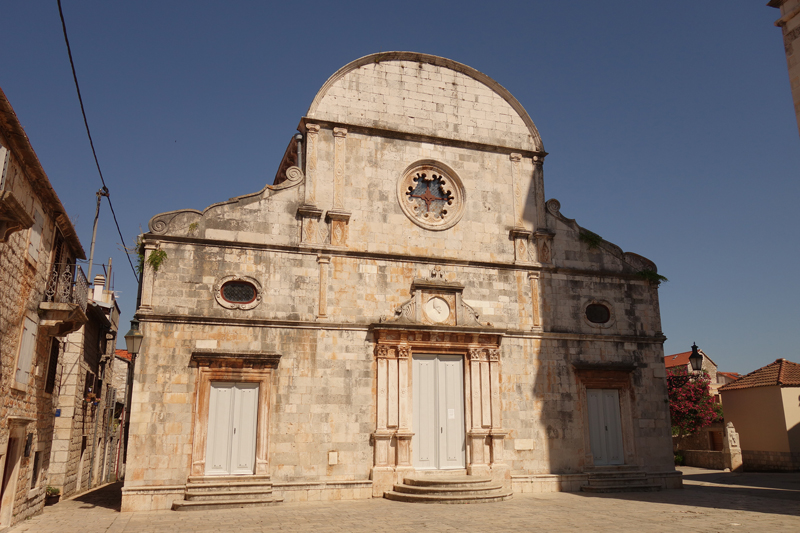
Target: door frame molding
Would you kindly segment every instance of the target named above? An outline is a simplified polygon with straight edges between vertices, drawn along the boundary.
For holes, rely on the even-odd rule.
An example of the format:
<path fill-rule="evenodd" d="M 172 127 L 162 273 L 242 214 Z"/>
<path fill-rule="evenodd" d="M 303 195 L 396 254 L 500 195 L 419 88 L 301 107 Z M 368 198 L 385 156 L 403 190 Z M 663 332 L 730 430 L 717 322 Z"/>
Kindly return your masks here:
<path fill-rule="evenodd" d="M 500 373 L 502 332 L 492 328 L 485 329 L 412 326 L 382 325 L 373 327 L 376 364 L 376 431 L 371 435 L 374 443 L 373 494 L 379 496 L 408 474 L 413 473 L 411 442 L 413 435 L 412 354 L 452 355 L 464 357 L 464 405 L 466 444 L 466 466 L 468 474 L 505 478 L 508 469 L 503 460 L 503 440 L 508 433 L 502 426 L 502 413 L 500 399 Z"/>
<path fill-rule="evenodd" d="M 578 387 L 579 402 L 583 426 L 584 448 L 584 467 L 594 467 L 594 459 L 591 449 L 591 438 L 589 428 L 589 421 L 587 389 L 618 389 L 620 409 L 620 427 L 622 435 L 623 456 L 625 465 L 636 465 L 635 443 L 633 427 L 633 406 L 635 402 L 635 395 L 631 382 L 631 372 L 636 368 L 631 365 L 597 365 L 573 363 L 574 370 Z"/>
<path fill-rule="evenodd" d="M 259 389 L 256 437 L 255 475 L 269 475 L 269 420 L 272 377 L 280 359 L 280 354 L 237 354 L 214 352 L 193 352 L 190 364 L 197 367 L 196 384 L 196 394 L 193 417 L 193 433 L 191 475 L 204 477 L 205 471 L 209 416 L 211 381 L 217 381 L 258 383 Z"/>

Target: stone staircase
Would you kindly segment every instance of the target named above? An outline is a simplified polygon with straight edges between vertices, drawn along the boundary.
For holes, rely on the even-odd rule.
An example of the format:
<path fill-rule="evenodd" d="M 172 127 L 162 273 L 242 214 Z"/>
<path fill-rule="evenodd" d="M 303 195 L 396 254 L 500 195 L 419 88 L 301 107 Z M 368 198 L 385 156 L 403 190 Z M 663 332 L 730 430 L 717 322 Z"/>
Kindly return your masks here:
<path fill-rule="evenodd" d="M 266 475 L 251 475 L 247 476 L 190 476 L 186 485 L 184 500 L 174 501 L 171 509 L 178 511 L 207 510 L 246 507 L 256 507 L 273 505 L 282 501 L 273 497 L 270 476 Z"/>
<path fill-rule="evenodd" d="M 589 475 L 588 484 L 581 487 L 581 491 L 593 493 L 634 492 L 649 492 L 661 490 L 661 485 L 648 482 L 647 473 L 635 466 L 625 465 L 616 465 L 614 466 L 596 466 L 585 470 Z"/>
<path fill-rule="evenodd" d="M 422 476 L 406 477 L 402 483 L 394 485 L 393 490 L 384 493 L 384 497 L 391 500 L 415 503 L 435 503 L 458 504 L 499 502 L 512 498 L 512 493 L 498 483 L 493 483 L 491 478 L 462 475 L 456 476 Z"/>

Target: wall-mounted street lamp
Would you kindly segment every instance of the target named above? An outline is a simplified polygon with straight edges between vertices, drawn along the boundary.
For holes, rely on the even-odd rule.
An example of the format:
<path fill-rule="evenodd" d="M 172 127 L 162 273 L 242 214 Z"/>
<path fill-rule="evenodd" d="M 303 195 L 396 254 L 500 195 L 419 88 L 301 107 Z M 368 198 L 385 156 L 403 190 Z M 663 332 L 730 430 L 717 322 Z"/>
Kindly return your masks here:
<path fill-rule="evenodd" d="M 693 343 L 692 348 L 692 353 L 689 358 L 689 360 L 691 367 L 694 372 L 700 371 L 702 368 L 703 356 L 698 352 L 698 348 L 696 344 L 697 343 Z"/>
<path fill-rule="evenodd" d="M 131 328 L 128 333 L 125 334 L 124 339 L 125 337 L 127 351 L 132 355 L 134 359 L 139 352 L 143 338 L 143 335 L 139 329 L 139 321 L 135 319 L 131 321 Z"/>
<path fill-rule="evenodd" d="M 692 371 L 684 375 L 668 375 L 667 377 L 668 383 L 670 387 L 681 387 L 695 377 L 696 373 L 702 370 L 703 355 L 699 351 L 696 343 L 693 343 L 692 348 L 692 352 L 689 358 L 689 361 Z"/>

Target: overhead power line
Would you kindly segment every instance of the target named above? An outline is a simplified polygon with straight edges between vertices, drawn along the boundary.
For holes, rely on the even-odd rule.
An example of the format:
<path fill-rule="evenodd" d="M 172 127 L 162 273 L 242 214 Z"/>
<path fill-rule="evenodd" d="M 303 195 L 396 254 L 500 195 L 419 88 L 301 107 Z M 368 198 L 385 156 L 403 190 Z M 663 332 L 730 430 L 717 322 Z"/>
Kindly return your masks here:
<path fill-rule="evenodd" d="M 86 130 L 96 165 L 103 188 L 107 190 L 107 188 L 99 163 L 90 131 L 76 73 L 75 67 L 67 34 L 67 30 L 61 4 L 61 0 L 57 0 L 58 7 L 64 36 L 75 85 Z M 139 279 L 129 253 L 116 216 L 110 196 L 106 196 L 118 233 L 121 239 L 121 243 L 126 252 L 126 256 L 133 272 L 134 276 L 138 283 Z"/>

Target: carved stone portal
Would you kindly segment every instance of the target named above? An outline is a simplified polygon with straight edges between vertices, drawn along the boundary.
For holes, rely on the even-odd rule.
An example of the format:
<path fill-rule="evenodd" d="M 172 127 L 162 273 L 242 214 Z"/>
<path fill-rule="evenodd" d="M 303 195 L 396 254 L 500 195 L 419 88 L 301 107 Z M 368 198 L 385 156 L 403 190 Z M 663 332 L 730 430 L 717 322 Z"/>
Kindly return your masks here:
<path fill-rule="evenodd" d="M 376 428 L 374 436 L 373 496 L 381 496 L 395 484 L 414 471 L 412 443 L 413 432 L 412 363 L 413 354 L 457 354 L 464 356 L 464 399 L 466 434 L 466 464 L 468 474 L 492 477 L 505 485 L 510 485 L 509 469 L 502 461 L 503 440 L 507 432 L 502 427 L 500 397 L 500 346 L 503 333 L 480 323 L 474 310 L 462 301 L 463 284 L 444 281 L 441 269 L 433 268 L 430 279 L 415 279 L 412 285 L 412 298 L 397 309 L 394 319 L 373 325 L 377 369 Z"/>

